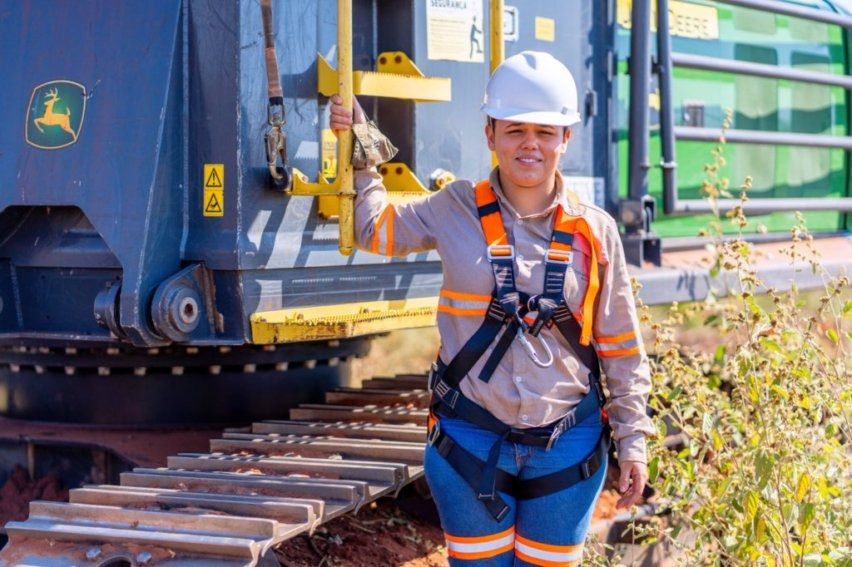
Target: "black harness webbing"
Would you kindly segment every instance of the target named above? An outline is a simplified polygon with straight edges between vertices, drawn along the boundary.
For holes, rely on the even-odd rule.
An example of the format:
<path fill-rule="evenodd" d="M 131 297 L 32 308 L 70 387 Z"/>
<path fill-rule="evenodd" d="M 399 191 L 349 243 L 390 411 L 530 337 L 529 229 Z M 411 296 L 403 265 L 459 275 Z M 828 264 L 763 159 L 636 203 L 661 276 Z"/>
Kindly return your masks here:
<path fill-rule="evenodd" d="M 581 343 L 582 328 L 564 302 L 563 293 L 565 275 L 571 263 L 571 247 L 574 235 L 556 224 L 545 260 L 545 281 L 543 294 L 531 298 L 516 291 L 514 275 L 514 250 L 506 238 L 496 199 L 485 193 L 477 194 L 478 210 L 489 245 L 488 253 L 496 283 L 484 321 L 448 365 L 439 359 L 434 365 L 429 381 L 433 394 L 430 406 L 434 414 L 447 417 L 456 416 L 500 436 L 489 450 L 487 461 L 483 461 L 461 447 L 434 422 L 429 434 L 429 442 L 472 487 L 495 519 L 499 521 L 509 509 L 497 490 L 521 499 L 535 498 L 561 490 L 591 477 L 605 461 L 610 442 L 610 428 L 605 425 L 596 448 L 582 461 L 561 471 L 533 479 L 521 480 L 496 467 L 503 441 L 521 443 L 549 449 L 565 431 L 601 410 L 605 402 L 600 376 L 599 362 L 594 348 Z M 568 414 L 549 427 L 532 429 L 511 428 L 481 406 L 467 399 L 457 387 L 502 331 L 501 335 L 478 377 L 487 383 L 514 339 L 526 332 L 537 337 L 543 326 L 556 326 L 585 366 L 590 369 L 589 379 L 590 391 Z M 531 327 L 522 318 L 532 310 L 538 314 Z"/>
<path fill-rule="evenodd" d="M 495 469 L 495 493 L 488 495 L 478 493 L 477 497 L 484 504 L 496 521 L 500 521 L 510 509 L 497 491 L 513 495 L 516 499 L 523 500 L 544 496 L 566 489 L 595 475 L 606 461 L 610 443 L 610 426 L 605 425 L 595 449 L 581 461 L 565 469 L 544 476 L 523 480 L 500 469 Z M 481 484 L 488 469 L 488 464 L 461 447 L 450 436 L 440 432 L 440 426 L 436 424 L 433 428 L 439 431 L 430 441 L 436 449 L 447 461 L 474 489 Z"/>

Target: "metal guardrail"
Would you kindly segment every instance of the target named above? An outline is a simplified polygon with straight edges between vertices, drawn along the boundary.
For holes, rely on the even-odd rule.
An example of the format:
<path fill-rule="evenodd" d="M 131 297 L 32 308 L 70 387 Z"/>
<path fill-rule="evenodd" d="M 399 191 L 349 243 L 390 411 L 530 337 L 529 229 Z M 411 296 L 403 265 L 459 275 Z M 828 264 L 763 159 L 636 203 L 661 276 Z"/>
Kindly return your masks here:
<path fill-rule="evenodd" d="M 663 176 L 663 209 L 666 214 L 706 213 L 713 209 L 705 200 L 679 200 L 677 195 L 675 145 L 675 140 L 696 141 L 720 141 L 723 136 L 726 142 L 827 148 L 852 151 L 852 137 L 788 132 L 777 132 L 746 130 L 727 130 L 723 132 L 721 128 L 675 127 L 671 95 L 673 66 L 826 85 L 852 90 L 852 77 L 821 72 L 740 61 L 727 60 L 697 55 L 671 52 L 668 22 L 668 0 L 658 0 L 657 36 L 659 60 L 658 71 L 661 104 L 660 115 L 660 128 Z M 852 30 L 852 17 L 844 15 L 768 0 L 718 0 L 723 3 L 836 25 Z M 810 211 L 829 210 L 847 212 L 852 210 L 852 198 L 815 199 L 799 198 L 780 198 L 776 199 L 749 199 L 749 212 L 757 214 L 775 211 Z M 739 204 L 736 200 L 724 200 L 715 204 L 723 211 Z M 647 170 L 630 168 L 631 180 L 634 175 L 647 176 Z M 640 182 L 630 182 L 631 189 L 643 186 Z"/>
<path fill-rule="evenodd" d="M 717 0 L 718 2 L 768 12 L 805 19 L 812 21 L 836 25 L 843 27 L 847 29 L 852 29 L 852 17 L 847 15 L 820 10 L 790 3 L 783 3 L 776 0 Z"/>
<path fill-rule="evenodd" d="M 672 66 L 703 70 L 727 72 L 770 78 L 790 80 L 852 89 L 852 77 L 843 75 L 763 64 L 682 53 L 671 53 Z"/>

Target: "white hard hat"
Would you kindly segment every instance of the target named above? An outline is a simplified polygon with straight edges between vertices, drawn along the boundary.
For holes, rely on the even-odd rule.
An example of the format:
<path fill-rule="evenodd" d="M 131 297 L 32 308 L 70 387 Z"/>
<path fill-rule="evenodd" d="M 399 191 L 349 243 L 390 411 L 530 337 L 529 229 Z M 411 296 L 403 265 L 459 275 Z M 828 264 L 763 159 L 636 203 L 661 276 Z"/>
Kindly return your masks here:
<path fill-rule="evenodd" d="M 485 95 L 481 109 L 489 116 L 495 119 L 560 126 L 570 126 L 580 121 L 578 110 L 576 84 L 569 70 L 553 56 L 545 52 L 525 51 L 508 58 L 495 70 L 487 85 Z"/>

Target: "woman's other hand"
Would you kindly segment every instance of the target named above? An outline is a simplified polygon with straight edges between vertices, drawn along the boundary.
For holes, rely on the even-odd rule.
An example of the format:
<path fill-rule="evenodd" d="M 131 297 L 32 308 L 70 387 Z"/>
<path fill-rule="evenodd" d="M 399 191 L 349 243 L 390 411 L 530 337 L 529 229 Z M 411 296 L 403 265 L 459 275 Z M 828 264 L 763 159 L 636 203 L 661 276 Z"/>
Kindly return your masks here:
<path fill-rule="evenodd" d="M 620 473 L 620 477 L 618 485 L 618 490 L 621 495 L 615 506 L 620 509 L 627 508 L 638 503 L 643 493 L 648 477 L 647 467 L 644 463 L 637 461 L 624 461 L 619 463 Z"/>

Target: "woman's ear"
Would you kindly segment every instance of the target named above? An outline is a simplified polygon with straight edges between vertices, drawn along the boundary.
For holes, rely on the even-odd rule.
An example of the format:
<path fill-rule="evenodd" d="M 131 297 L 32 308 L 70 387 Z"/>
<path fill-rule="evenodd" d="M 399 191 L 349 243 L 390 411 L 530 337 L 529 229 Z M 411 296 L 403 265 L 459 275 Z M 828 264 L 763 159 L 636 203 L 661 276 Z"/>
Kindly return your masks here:
<path fill-rule="evenodd" d="M 490 120 L 485 126 L 484 131 L 487 143 L 489 150 L 494 151 L 495 149 L 495 140 L 494 138 L 495 134 L 493 126 Z"/>
<path fill-rule="evenodd" d="M 568 142 L 571 137 L 572 132 L 571 132 L 570 128 L 566 126 L 564 129 L 561 153 L 566 153 L 567 149 Z"/>

